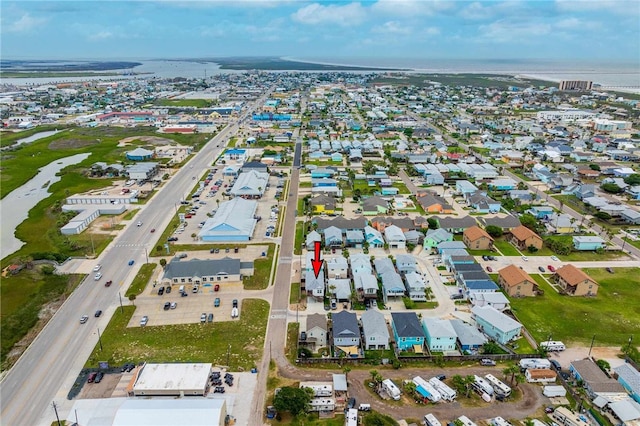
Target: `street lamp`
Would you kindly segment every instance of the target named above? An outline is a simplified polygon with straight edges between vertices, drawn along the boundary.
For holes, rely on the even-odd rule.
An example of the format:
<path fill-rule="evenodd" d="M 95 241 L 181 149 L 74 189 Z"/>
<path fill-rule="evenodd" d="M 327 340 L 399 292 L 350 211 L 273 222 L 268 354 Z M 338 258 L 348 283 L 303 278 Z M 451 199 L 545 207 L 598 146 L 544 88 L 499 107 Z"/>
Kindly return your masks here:
<path fill-rule="evenodd" d="M 633 335 L 629 337 L 628 342 L 627 352 L 631 351 L 630 350 L 630 347 L 633 339 Z"/>
<path fill-rule="evenodd" d="M 102 345 L 100 331 L 98 327 L 97 326 L 98 340 L 101 352 L 103 351 L 103 347 Z"/>

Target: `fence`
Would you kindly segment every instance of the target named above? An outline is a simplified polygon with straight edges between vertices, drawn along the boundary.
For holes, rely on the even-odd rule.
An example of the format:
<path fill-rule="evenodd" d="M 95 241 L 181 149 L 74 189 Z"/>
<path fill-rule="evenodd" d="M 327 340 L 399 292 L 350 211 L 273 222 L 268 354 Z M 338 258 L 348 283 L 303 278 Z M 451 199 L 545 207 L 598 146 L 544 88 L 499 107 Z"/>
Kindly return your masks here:
<path fill-rule="evenodd" d="M 518 360 L 525 358 L 540 358 L 539 354 L 488 354 L 484 355 L 465 355 L 443 356 L 436 355 L 412 356 L 401 356 L 396 359 L 401 362 L 429 362 L 454 361 L 458 362 L 465 361 L 479 361 L 482 359 L 491 359 L 495 361 Z M 379 359 L 355 358 L 326 357 L 324 358 L 299 358 L 295 361 L 299 364 L 319 364 L 323 363 L 354 364 L 369 364 L 373 362 L 379 362 Z"/>

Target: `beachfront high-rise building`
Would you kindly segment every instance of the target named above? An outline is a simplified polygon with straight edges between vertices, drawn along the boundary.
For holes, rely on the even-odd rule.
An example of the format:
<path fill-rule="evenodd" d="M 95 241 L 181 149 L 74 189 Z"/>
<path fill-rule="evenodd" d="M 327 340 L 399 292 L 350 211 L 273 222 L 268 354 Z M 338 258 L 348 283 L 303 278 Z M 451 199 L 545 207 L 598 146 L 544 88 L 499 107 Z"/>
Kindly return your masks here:
<path fill-rule="evenodd" d="M 592 89 L 593 81 L 573 80 L 562 80 L 559 86 L 559 90 L 563 91 L 570 90 L 584 91 Z"/>

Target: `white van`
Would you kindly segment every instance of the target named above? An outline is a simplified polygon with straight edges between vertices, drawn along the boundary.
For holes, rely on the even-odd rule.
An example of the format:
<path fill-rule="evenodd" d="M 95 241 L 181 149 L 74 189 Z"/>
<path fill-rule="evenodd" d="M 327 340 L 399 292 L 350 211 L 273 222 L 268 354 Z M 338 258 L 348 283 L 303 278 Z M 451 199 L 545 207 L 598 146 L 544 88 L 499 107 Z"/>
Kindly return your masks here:
<path fill-rule="evenodd" d="M 371 409 L 371 405 L 369 404 L 360 404 L 358 408 L 359 411 L 370 411 Z"/>
<path fill-rule="evenodd" d="M 198 293 L 199 290 L 198 285 L 194 285 L 192 289 L 193 294 L 194 293 Z"/>
<path fill-rule="evenodd" d="M 183 285 L 182 284 L 179 288 L 179 292 L 182 293 L 184 293 L 185 289 L 185 286 Z"/>

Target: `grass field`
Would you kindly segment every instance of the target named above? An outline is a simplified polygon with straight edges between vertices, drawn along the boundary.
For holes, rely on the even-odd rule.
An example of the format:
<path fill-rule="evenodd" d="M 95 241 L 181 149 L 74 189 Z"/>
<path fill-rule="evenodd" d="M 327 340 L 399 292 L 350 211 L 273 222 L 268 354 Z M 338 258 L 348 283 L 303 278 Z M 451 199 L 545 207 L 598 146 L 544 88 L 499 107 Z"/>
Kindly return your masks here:
<path fill-rule="evenodd" d="M 155 105 L 162 106 L 185 107 L 206 108 L 211 106 L 211 101 L 203 99 L 161 99 L 154 102 Z"/>
<path fill-rule="evenodd" d="M 301 255 L 302 251 L 302 246 L 305 242 L 304 237 L 304 222 L 300 221 L 296 221 L 295 232 L 294 247 L 293 251 L 294 255 Z"/>
<path fill-rule="evenodd" d="M 498 239 L 494 241 L 494 246 L 505 256 L 520 256 L 522 255 L 513 245 L 508 242 L 507 241 Z"/>
<path fill-rule="evenodd" d="M 216 365 L 227 365 L 227 352 L 230 344 L 229 366 L 231 370 L 250 369 L 258 363 L 262 355 L 269 305 L 265 300 L 245 299 L 242 303 L 239 320 L 235 321 L 223 321 L 204 324 L 183 324 L 177 325 L 137 327 L 127 328 L 128 323 L 135 310 L 135 306 L 126 306 L 123 314 L 118 308 L 101 336 L 103 351 L 96 345 L 85 366 L 95 368 L 98 361 L 107 361 L 114 366 L 129 362 L 210 362 Z"/>
<path fill-rule="evenodd" d="M 137 296 L 141 294 L 144 290 L 157 266 L 159 266 L 155 263 L 146 263 L 148 264 L 143 264 L 125 294 L 125 297 L 129 297 L 132 295 Z"/>
<path fill-rule="evenodd" d="M 545 292 L 544 296 L 518 299 L 511 299 L 511 306 L 517 316 L 536 340 L 541 341 L 552 335 L 554 339 L 588 345 L 595 334 L 597 345 L 622 346 L 631 335 L 640 335 L 640 304 L 634 302 L 640 299 L 640 268 L 617 268 L 614 274 L 610 274 L 602 269 L 585 269 L 584 271 L 599 283 L 600 287 L 596 297 L 592 298 L 565 296 L 559 294 L 546 283 L 534 278 Z"/>
<path fill-rule="evenodd" d="M 271 274 L 271 270 L 275 248 L 275 244 L 271 243 L 268 246 L 267 256 L 254 260 L 254 275 L 244 278 L 243 282 L 245 290 L 260 290 L 265 289 L 269 286 L 269 282 Z"/>

